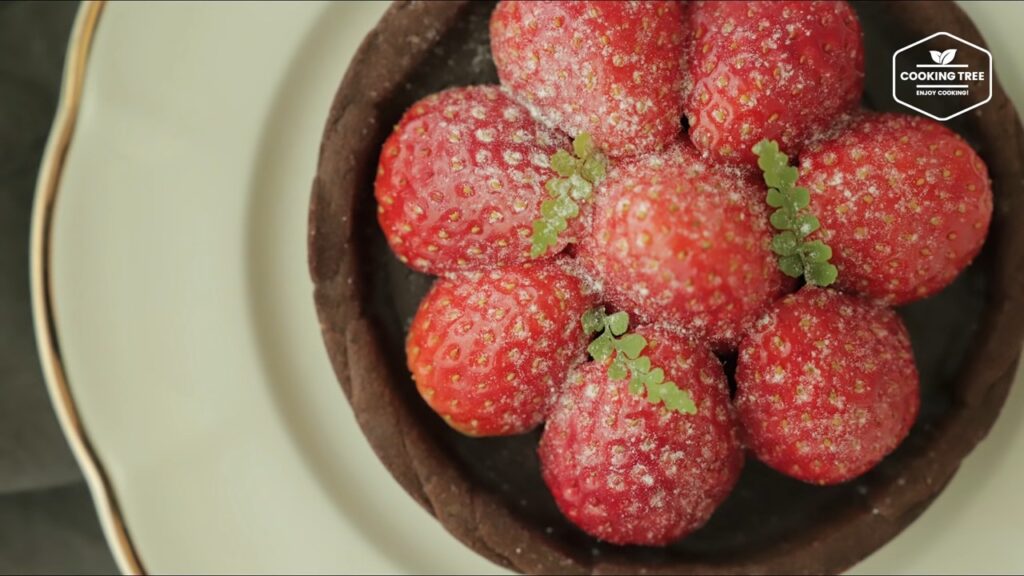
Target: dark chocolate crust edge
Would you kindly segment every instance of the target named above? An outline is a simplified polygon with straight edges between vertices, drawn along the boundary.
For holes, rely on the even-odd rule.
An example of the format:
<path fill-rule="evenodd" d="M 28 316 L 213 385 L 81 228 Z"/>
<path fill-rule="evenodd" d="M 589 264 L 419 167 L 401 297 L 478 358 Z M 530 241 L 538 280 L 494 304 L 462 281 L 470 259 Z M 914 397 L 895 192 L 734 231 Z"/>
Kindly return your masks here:
<path fill-rule="evenodd" d="M 368 307 L 368 281 L 375 265 L 359 248 L 360 228 L 375 226 L 372 186 L 379 146 L 392 127 L 380 124 L 378 111 L 432 50 L 439 34 L 459 22 L 469 2 L 395 3 L 361 45 L 338 90 L 325 127 L 309 213 L 309 270 L 315 286 L 314 297 L 328 356 L 359 423 L 374 450 L 403 488 L 469 547 L 502 566 L 528 573 L 663 573 L 667 574 L 748 573 L 839 573 L 886 543 L 914 520 L 946 486 L 964 457 L 987 435 L 1009 392 L 1024 337 L 1024 225 L 1024 136 L 1017 113 L 996 78 L 991 102 L 969 113 L 967 121 L 990 171 L 996 203 L 986 250 L 992 268 L 980 330 L 953 391 L 952 407 L 923 437 L 901 453 L 900 475 L 876 480 L 865 502 L 853 503 L 790 533 L 783 541 L 723 559 L 648 564 L 627 554 L 604 560 L 575 553 L 514 513 L 496 495 L 478 486 L 425 425 L 392 383 L 406 378 L 381 344 L 381 331 Z M 874 8 L 924 36 L 940 29 L 981 45 L 986 45 L 970 19 L 954 4 L 897 2 Z"/>

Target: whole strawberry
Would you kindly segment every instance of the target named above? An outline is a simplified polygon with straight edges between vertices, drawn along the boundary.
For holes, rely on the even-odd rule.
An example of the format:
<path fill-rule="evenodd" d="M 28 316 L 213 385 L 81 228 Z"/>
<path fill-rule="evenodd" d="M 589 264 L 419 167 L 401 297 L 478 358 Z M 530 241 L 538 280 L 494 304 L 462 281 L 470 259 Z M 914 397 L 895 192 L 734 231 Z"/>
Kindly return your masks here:
<path fill-rule="evenodd" d="M 917 415 L 919 404 L 918 376 L 907 331 L 896 313 L 880 305 L 835 291 L 808 286 L 778 302 L 740 345 L 736 374 L 736 406 L 749 448 L 766 464 L 779 471 L 809 483 L 834 484 L 850 480 L 869 470 L 899 445 L 907 435 Z"/>
<path fill-rule="evenodd" d="M 611 156 L 631 155 L 658 150 L 672 141 L 681 130 L 684 50 L 687 23 L 681 2 L 526 1 L 502 0 L 492 14 L 490 27 L 492 52 L 502 84 L 545 119 L 573 136 L 588 131 L 598 146 Z"/>
<path fill-rule="evenodd" d="M 663 367 L 666 376 L 688 390 L 697 407 L 697 414 L 676 413 L 629 392 L 626 381 L 609 379 L 606 363 L 590 362 L 574 370 L 546 425 L 539 448 L 543 476 L 563 514 L 588 534 L 614 544 L 663 546 L 699 528 L 707 521 L 716 507 L 723 501 L 740 475 L 743 459 L 723 368 L 709 350 L 690 339 L 663 328 L 645 326 L 635 331 L 648 340 L 648 354 L 653 364 Z"/>
<path fill-rule="evenodd" d="M 719 351 L 735 347 L 745 330 L 771 302 L 792 287 L 792 282 L 780 272 L 770 248 L 771 235 L 762 188 L 753 178 L 709 167 L 689 144 L 679 143 L 659 155 L 648 157 L 612 170 L 595 202 L 592 236 L 578 246 L 585 268 L 598 279 L 611 302 L 646 322 L 670 322 L 708 340 Z"/>
<path fill-rule="evenodd" d="M 707 1 L 697 3 L 692 10 L 694 37 L 690 70 L 694 85 L 685 104 L 691 139 L 703 154 L 717 160 L 752 165 L 756 160 L 750 148 L 763 139 L 775 140 L 790 153 L 797 153 L 804 141 L 829 124 L 836 115 L 856 106 L 860 99 L 863 85 L 863 50 L 860 27 L 854 12 L 845 2 L 760 1 Z"/>
<path fill-rule="evenodd" d="M 801 182 L 810 189 L 811 208 L 821 222 L 820 236 L 833 250 L 833 262 L 839 270 L 837 286 L 894 304 L 901 304 L 931 295 L 951 282 L 972 260 L 984 243 L 992 213 L 993 200 L 986 167 L 972 148 L 960 137 L 937 122 L 916 116 L 863 113 L 835 138 L 808 147 L 800 161 Z"/>
<path fill-rule="evenodd" d="M 532 222 L 540 216 L 542 202 L 549 197 L 544 185 L 554 173 L 549 168 L 549 157 L 560 148 L 568 147 L 569 139 L 533 120 L 528 111 L 495 86 L 475 86 L 450 89 L 424 98 L 408 110 L 382 148 L 375 186 L 379 223 L 398 258 L 418 271 L 435 274 L 523 262 L 530 258 Z M 580 224 L 578 220 L 562 235 L 552 254 L 566 245 Z"/>
<path fill-rule="evenodd" d="M 454 428 L 468 435 L 479 436 L 505 435 L 526 432 L 540 423 L 571 366 L 583 359 L 586 341 L 579 319 L 592 302 L 578 278 L 564 271 L 558 262 L 543 262 L 478 273 L 465 273 L 437 281 L 421 304 L 412 324 L 407 341 L 407 361 L 419 392 L 426 402 Z"/>

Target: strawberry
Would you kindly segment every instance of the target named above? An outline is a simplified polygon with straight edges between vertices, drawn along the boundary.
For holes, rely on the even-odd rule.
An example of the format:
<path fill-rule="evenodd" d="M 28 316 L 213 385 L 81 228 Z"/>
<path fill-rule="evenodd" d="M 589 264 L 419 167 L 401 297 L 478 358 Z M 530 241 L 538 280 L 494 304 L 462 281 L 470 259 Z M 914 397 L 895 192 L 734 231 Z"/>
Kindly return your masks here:
<path fill-rule="evenodd" d="M 851 480 L 873 467 L 906 437 L 919 411 L 918 376 L 906 328 L 894 312 L 875 303 L 827 289 L 807 286 L 777 303 L 741 343 L 736 370 L 736 406 L 749 448 L 770 467 L 811 484 L 833 484 Z"/>
<path fill-rule="evenodd" d="M 667 544 L 701 527 L 727 495 L 739 476 L 744 461 L 723 368 L 713 354 L 695 341 L 663 327 L 644 326 L 635 332 L 647 338 L 651 362 L 664 367 L 666 376 L 688 389 L 697 407 L 697 414 L 676 413 L 629 392 L 626 382 L 610 379 L 606 363 L 590 362 L 574 370 L 545 427 L 539 448 L 543 477 L 563 514 L 588 534 L 610 543 L 659 546 Z"/>
<path fill-rule="evenodd" d="M 705 156 L 726 162 L 753 165 L 756 159 L 750 148 L 763 139 L 776 140 L 786 151 L 797 152 L 804 141 L 829 124 L 836 115 L 853 107 L 860 101 L 864 75 L 861 30 L 855 14 L 846 2 L 809 2 L 797 1 L 763 2 L 706 1 L 697 3 L 691 12 L 694 37 L 690 70 L 694 85 L 685 106 L 692 141 Z"/>
<path fill-rule="evenodd" d="M 780 272 L 769 246 L 771 236 L 762 189 L 751 176 L 710 168 L 687 143 L 678 143 L 663 153 L 620 166 L 609 174 L 595 203 L 592 236 L 578 247 L 585 268 L 599 280 L 611 302 L 645 322 L 663 321 L 673 323 L 711 341 L 716 349 L 722 351 L 736 346 L 746 325 L 756 319 L 769 303 L 790 289 L 793 283 Z"/>
<path fill-rule="evenodd" d="M 543 186 L 554 173 L 549 168 L 549 157 L 560 148 L 568 147 L 569 139 L 531 119 L 528 111 L 495 86 L 476 86 L 450 89 L 421 99 L 407 111 L 382 148 L 375 186 L 379 223 L 398 258 L 420 272 L 442 273 L 523 262 L 530 258 L 532 222 L 540 216 L 540 204 L 549 197 Z M 561 236 L 553 254 L 573 238 L 576 222 Z"/>
<path fill-rule="evenodd" d="M 681 130 L 684 48 L 687 24 L 682 4 L 674 2 L 528 1 L 502 0 L 492 14 L 490 26 L 492 52 L 501 82 L 540 116 L 573 136 L 588 131 L 599 147 L 612 157 L 655 151 L 670 143 Z"/>
<path fill-rule="evenodd" d="M 960 137 L 937 122 L 916 116 L 862 113 L 838 136 L 810 146 L 800 158 L 801 181 L 810 189 L 811 207 L 822 223 L 821 236 L 834 250 L 833 262 L 839 270 L 837 287 L 895 304 L 901 304 L 931 295 L 951 282 L 973 259 L 983 244 L 991 218 L 993 199 L 986 167 L 972 148 Z"/>
<path fill-rule="evenodd" d="M 541 422 L 553 397 L 573 364 L 582 361 L 587 340 L 578 320 L 592 301 L 580 280 L 563 269 L 558 262 L 540 262 L 484 272 L 469 272 L 438 280 L 421 304 L 413 321 L 407 340 L 407 361 L 418 390 L 427 403 L 454 428 L 468 435 L 487 436 L 515 434 L 528 431 Z"/>

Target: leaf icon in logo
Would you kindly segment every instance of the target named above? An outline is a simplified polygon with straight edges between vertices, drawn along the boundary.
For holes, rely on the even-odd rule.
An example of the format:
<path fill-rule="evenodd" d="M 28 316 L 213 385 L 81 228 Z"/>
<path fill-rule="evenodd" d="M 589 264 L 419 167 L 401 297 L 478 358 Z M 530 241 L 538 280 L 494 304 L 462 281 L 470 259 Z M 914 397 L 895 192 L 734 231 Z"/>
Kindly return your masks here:
<path fill-rule="evenodd" d="M 931 49 L 930 54 L 934 63 L 942 65 L 949 64 L 954 59 L 957 49 L 949 49 L 941 52 Z"/>

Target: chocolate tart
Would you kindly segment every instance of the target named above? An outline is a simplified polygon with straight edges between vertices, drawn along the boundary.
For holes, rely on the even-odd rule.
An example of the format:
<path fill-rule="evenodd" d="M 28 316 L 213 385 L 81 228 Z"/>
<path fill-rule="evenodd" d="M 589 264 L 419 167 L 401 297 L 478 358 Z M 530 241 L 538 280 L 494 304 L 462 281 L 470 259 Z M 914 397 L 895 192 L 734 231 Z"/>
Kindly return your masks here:
<path fill-rule="evenodd" d="M 809 486 L 770 471 L 750 458 L 737 489 L 703 529 L 665 549 L 618 547 L 600 543 L 571 526 L 558 511 L 540 476 L 535 449 L 539 433 L 500 439 L 468 439 L 449 429 L 419 398 L 405 364 L 403 342 L 410 320 L 432 280 L 405 268 L 391 252 L 376 222 L 373 183 L 380 146 L 405 109 L 418 99 L 450 86 L 498 82 L 489 49 L 488 20 L 494 4 L 473 2 L 395 3 L 364 41 L 338 89 L 326 123 L 309 213 L 309 263 L 325 345 L 342 389 L 374 450 L 404 489 L 467 546 L 504 567 L 528 573 L 835 573 L 845 570 L 883 545 L 911 523 L 945 487 L 965 456 L 986 436 L 1007 397 L 1024 337 L 1024 193 L 1024 139 L 1017 113 L 996 79 L 991 102 L 947 123 L 975 147 L 988 164 L 996 202 L 990 236 L 976 262 L 941 294 L 900 310 L 910 329 L 922 381 L 922 412 L 908 440 L 877 468 L 851 483 L 827 488 Z M 891 101 L 891 55 L 896 49 L 940 30 L 980 45 L 986 45 L 969 18 L 952 3 L 895 3 L 856 4 L 865 34 L 867 81 L 865 104 L 871 108 L 908 112 Z"/>

